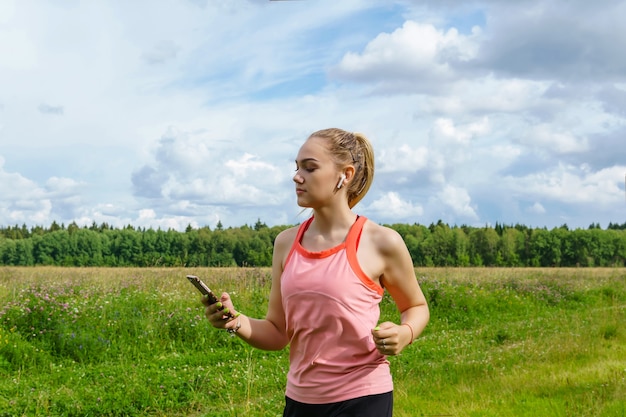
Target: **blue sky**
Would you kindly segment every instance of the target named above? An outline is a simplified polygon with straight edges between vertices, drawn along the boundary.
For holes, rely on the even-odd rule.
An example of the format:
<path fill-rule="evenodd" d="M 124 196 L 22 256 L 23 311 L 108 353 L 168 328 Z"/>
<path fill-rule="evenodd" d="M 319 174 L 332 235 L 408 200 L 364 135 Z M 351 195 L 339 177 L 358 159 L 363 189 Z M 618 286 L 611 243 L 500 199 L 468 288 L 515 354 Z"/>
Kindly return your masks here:
<path fill-rule="evenodd" d="M 321 0 L 280 1 L 250 0 L 95 2 L 30 2 L 3 0 L 0 9 L 0 225 L 49 225 L 53 221 L 89 225 L 93 222 L 181 230 L 188 226 L 239 226 L 260 220 L 269 225 L 295 224 L 302 220 L 291 180 L 298 148 L 312 131 L 332 126 L 365 133 L 375 146 L 377 168 L 374 186 L 355 210 L 380 223 L 432 223 L 441 220 L 452 225 L 524 224 L 533 227 L 587 227 L 592 223 L 626 223 L 625 173 L 626 167 L 626 29 L 626 3 L 619 1 L 417 1 Z"/>

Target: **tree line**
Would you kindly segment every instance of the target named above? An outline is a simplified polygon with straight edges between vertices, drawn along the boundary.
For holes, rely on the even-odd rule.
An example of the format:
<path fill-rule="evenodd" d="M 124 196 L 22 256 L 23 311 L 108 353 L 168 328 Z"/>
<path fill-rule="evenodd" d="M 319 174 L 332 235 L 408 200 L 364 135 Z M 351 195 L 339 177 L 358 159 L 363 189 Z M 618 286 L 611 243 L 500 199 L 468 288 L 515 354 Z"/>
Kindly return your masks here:
<path fill-rule="evenodd" d="M 80 227 L 74 222 L 67 226 L 53 222 L 49 228 L 18 226 L 0 227 L 0 265 L 23 266 L 47 265 L 62 266 L 103 266 L 107 267 L 128 266 L 144 267 L 165 266 L 207 266 L 211 267 L 232 266 L 271 267 L 274 238 L 283 230 L 291 226 L 268 226 L 259 220 L 255 225 L 223 228 L 220 222 L 214 230 L 208 227 L 195 228 L 188 226 L 185 231 L 138 228 L 129 225 L 122 228 L 112 227 L 105 223 Z M 626 263 L 626 224 L 611 224 L 604 230 L 597 224 L 591 224 L 588 229 L 570 229 L 565 225 L 553 229 L 497 224 L 493 227 L 451 226 L 440 221 L 427 226 L 416 224 L 396 224 L 388 225 L 402 236 L 416 266 L 485 266 L 520 267 L 623 267 Z"/>

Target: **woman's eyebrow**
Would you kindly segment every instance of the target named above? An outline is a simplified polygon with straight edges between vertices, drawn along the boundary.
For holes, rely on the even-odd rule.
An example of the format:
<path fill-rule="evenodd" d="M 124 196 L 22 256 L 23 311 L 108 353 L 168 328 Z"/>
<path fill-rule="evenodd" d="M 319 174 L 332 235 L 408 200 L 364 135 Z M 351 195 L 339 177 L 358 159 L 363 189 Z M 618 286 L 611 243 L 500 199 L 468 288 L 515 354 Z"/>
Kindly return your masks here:
<path fill-rule="evenodd" d="M 305 158 L 301 160 L 300 161 L 296 160 L 295 161 L 296 164 L 303 164 L 309 162 L 320 162 L 317 159 L 313 158 Z"/>

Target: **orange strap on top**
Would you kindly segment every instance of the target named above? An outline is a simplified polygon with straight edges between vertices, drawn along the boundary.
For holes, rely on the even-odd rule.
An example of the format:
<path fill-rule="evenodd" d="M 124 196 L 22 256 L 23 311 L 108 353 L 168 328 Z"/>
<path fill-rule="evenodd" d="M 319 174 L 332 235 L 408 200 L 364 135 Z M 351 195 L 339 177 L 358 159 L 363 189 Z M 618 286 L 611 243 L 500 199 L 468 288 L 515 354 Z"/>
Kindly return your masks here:
<path fill-rule="evenodd" d="M 313 220 L 313 217 L 310 217 L 309 219 L 301 224 L 298 230 L 298 232 L 294 241 L 291 246 L 291 248 L 283 266 L 283 269 L 285 265 L 286 266 L 290 259 L 297 245 L 301 240 L 304 233 L 308 228 Z"/>
<path fill-rule="evenodd" d="M 363 227 L 368 218 L 363 216 L 359 216 L 352 227 L 346 239 L 346 254 L 351 267 L 362 283 L 372 290 L 382 295 L 384 293 L 384 289 L 363 272 L 359 264 L 357 256 L 357 251 Z"/>

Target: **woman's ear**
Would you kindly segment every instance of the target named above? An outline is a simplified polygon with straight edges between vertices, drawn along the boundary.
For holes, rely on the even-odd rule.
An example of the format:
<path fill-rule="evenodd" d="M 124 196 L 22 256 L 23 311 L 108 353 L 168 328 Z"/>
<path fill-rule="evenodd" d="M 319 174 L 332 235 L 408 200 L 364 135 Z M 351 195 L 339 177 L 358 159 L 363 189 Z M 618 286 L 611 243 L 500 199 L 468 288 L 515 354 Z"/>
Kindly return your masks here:
<path fill-rule="evenodd" d="M 350 182 L 354 176 L 356 171 L 355 170 L 354 166 L 350 165 L 349 165 L 344 169 L 344 173 L 346 180 L 344 181 Z"/>

